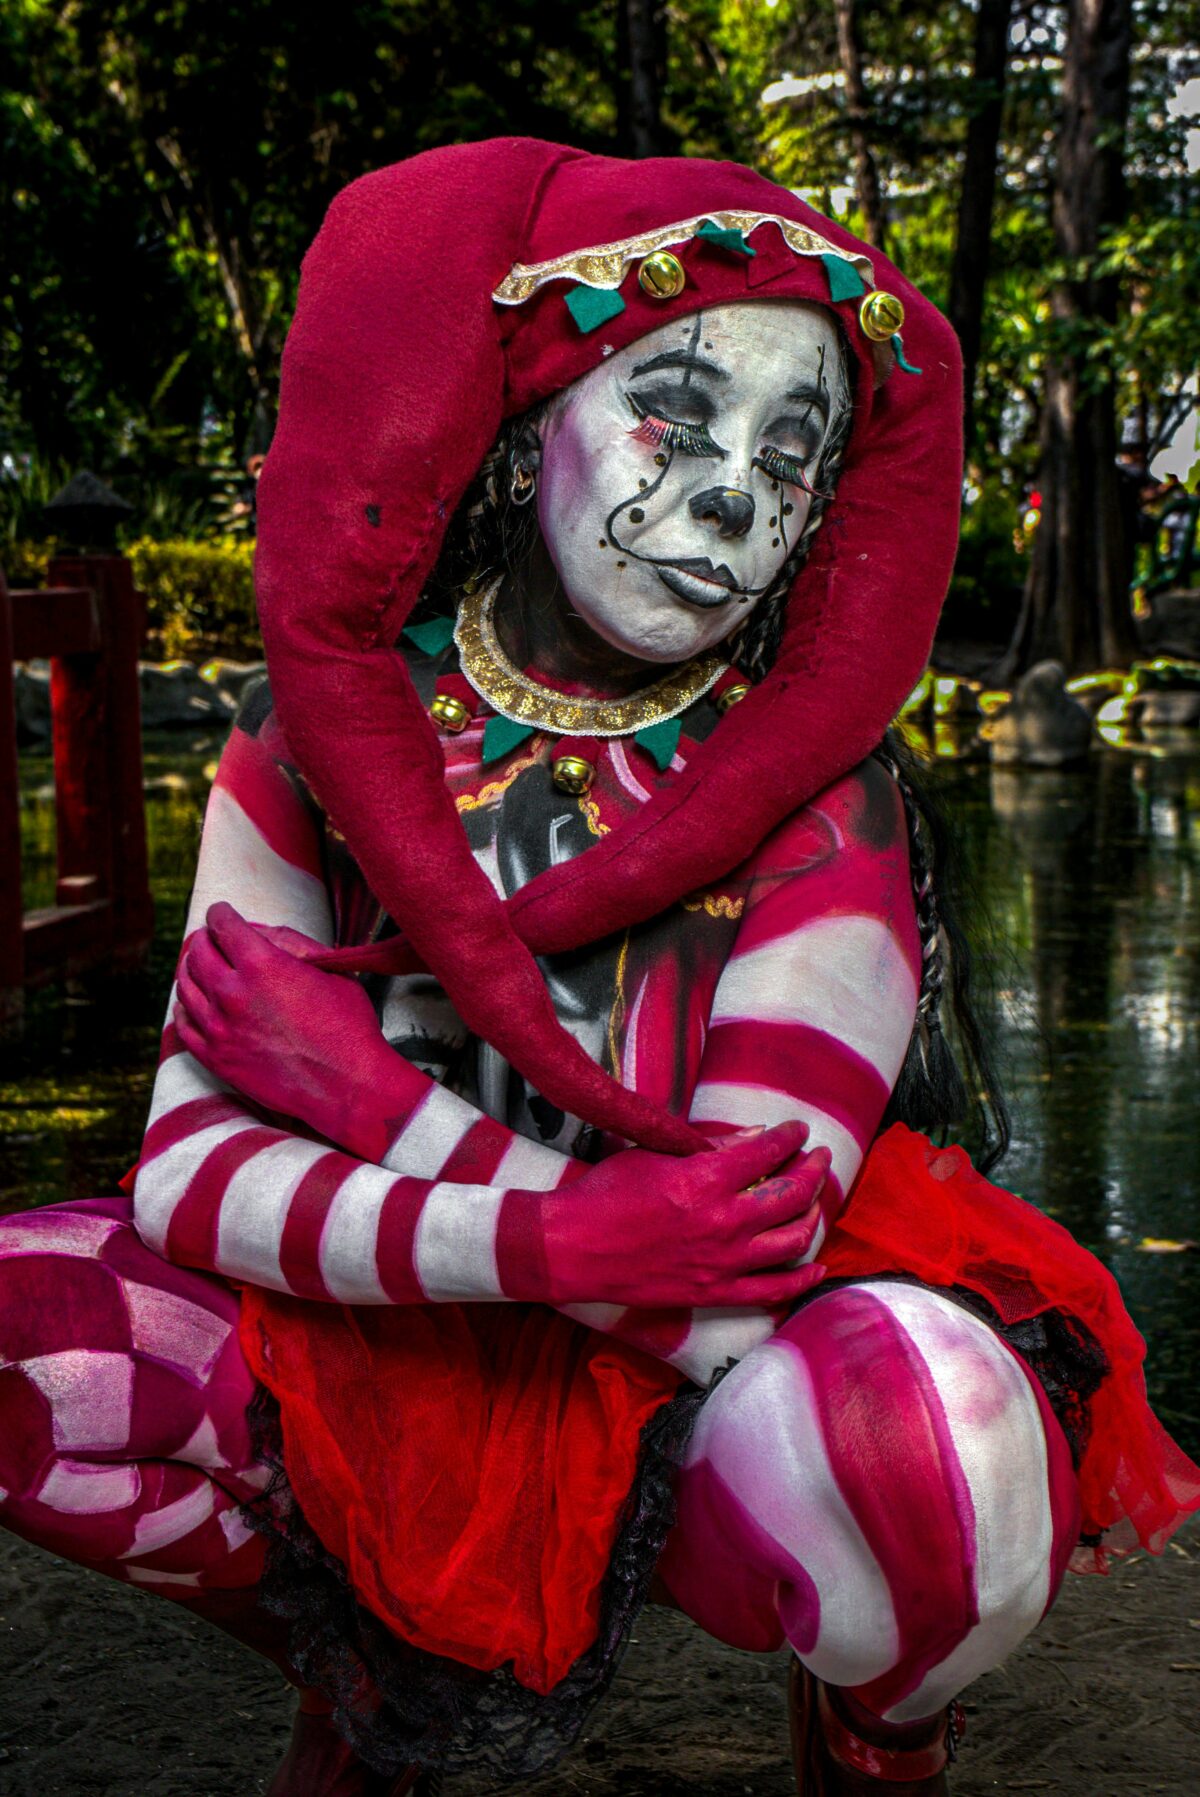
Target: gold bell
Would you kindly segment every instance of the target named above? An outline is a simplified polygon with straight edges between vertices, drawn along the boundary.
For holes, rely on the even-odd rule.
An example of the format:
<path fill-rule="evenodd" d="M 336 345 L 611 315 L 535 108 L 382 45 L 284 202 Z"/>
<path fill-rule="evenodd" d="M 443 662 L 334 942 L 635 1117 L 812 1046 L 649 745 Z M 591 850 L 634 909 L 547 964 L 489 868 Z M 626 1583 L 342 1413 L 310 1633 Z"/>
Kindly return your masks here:
<path fill-rule="evenodd" d="M 749 684 L 738 684 L 729 687 L 716 698 L 715 702 L 718 713 L 722 716 L 748 694 L 750 690 Z"/>
<path fill-rule="evenodd" d="M 445 730 L 456 735 L 465 729 L 470 720 L 470 714 L 466 705 L 460 699 L 448 694 L 437 694 L 430 705 L 430 716 Z"/>
<path fill-rule="evenodd" d="M 872 341 L 881 342 L 887 341 L 902 329 L 905 317 L 905 309 L 899 298 L 882 290 L 873 290 L 866 295 L 861 303 L 859 313 L 860 325 L 865 335 Z"/>
<path fill-rule="evenodd" d="M 583 758 L 574 756 L 563 756 L 554 761 L 552 768 L 553 785 L 560 791 L 571 796 L 582 796 L 588 792 L 594 780 L 596 770 L 593 764 Z"/>
<path fill-rule="evenodd" d="M 649 255 L 640 263 L 638 274 L 639 285 L 648 295 L 659 300 L 669 300 L 675 298 L 683 289 L 686 283 L 685 271 L 679 259 L 669 251 L 661 250 Z"/>

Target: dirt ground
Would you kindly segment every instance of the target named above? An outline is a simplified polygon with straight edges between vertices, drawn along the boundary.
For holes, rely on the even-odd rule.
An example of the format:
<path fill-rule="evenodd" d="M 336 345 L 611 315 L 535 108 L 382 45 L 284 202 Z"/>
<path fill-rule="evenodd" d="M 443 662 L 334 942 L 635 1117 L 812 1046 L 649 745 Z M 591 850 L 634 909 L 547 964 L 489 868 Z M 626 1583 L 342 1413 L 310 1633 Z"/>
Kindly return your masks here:
<path fill-rule="evenodd" d="M 9 1797 L 243 1797 L 261 1793 L 287 1738 L 291 1701 L 279 1677 L 245 1650 L 158 1600 L 110 1583 L 0 1535 L 0 1794 Z M 1136 1555 L 1107 1579 L 1072 1579 L 1051 1616 L 1028 1644 L 967 1693 L 968 1738 L 952 1782 L 955 1797 L 980 1797 L 993 1792 L 1045 1792 L 1057 1797 L 1129 1797 L 1154 1792 L 1190 1797 L 1200 1788 L 1200 1528 L 1192 1527 L 1157 1561 Z M 570 1758 L 523 1789 L 534 1797 L 786 1797 L 793 1792 L 786 1744 L 784 1656 L 756 1657 L 718 1646 L 676 1614 L 654 1610 L 644 1616 L 612 1693 Z M 448 1782 L 445 1797 L 483 1797 L 487 1784 L 462 1777 Z"/>

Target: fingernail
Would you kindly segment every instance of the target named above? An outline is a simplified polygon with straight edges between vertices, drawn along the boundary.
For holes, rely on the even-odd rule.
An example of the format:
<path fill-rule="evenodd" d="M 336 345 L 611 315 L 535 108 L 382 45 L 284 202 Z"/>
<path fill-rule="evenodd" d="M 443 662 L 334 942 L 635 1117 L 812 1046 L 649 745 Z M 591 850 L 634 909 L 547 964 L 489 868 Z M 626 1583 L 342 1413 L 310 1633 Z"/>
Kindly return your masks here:
<path fill-rule="evenodd" d="M 759 1125 L 742 1128 L 729 1132 L 716 1139 L 713 1146 L 718 1150 L 731 1147 L 763 1134 L 766 1126 Z"/>

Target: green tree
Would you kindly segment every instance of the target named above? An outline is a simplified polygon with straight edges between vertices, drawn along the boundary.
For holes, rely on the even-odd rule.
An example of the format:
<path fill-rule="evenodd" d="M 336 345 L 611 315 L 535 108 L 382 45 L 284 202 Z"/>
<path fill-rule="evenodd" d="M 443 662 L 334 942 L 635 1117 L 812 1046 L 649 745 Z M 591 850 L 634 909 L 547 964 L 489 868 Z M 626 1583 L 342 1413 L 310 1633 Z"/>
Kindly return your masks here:
<path fill-rule="evenodd" d="M 11 443 L 47 455 L 109 462 L 149 425 L 160 434 L 186 418 L 189 454 L 202 433 L 223 432 L 240 451 L 266 446 L 282 344 L 301 258 L 335 192 L 360 173 L 439 143 L 517 131 L 610 148 L 616 107 L 602 69 L 611 68 L 612 19 L 607 5 L 564 9 L 545 0 L 459 5 L 447 0 L 379 0 L 324 9 L 327 17 L 264 0 L 16 0 L 3 11 L 5 195 L 17 227 L 8 242 L 0 322 L 0 371 L 10 394 L 5 422 Z"/>

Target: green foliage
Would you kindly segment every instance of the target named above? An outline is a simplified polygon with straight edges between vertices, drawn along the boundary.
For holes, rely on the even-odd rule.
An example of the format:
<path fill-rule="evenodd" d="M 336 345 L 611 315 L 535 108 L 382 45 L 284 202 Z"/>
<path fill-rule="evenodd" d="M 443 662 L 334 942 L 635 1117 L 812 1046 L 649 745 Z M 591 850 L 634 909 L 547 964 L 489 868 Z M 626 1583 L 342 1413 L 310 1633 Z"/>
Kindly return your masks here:
<path fill-rule="evenodd" d="M 11 577 L 13 546 L 45 536 L 44 508 L 70 477 L 67 468 L 48 459 L 30 457 L 0 471 L 0 563 Z"/>
<path fill-rule="evenodd" d="M 995 477 L 964 506 L 959 551 L 939 633 L 949 639 L 979 637 L 991 642 L 1006 642 L 1014 625 L 1020 601 L 1026 562 L 1016 547 L 1020 513 L 1011 492 L 999 478 Z"/>
<path fill-rule="evenodd" d="M 55 552 L 55 545 L 52 540 L 39 541 L 30 539 L 14 538 L 3 545 L 2 569 L 9 588 L 46 586 L 49 561 Z"/>
<path fill-rule="evenodd" d="M 0 135 L 6 259 L 0 281 L 0 473 L 27 468 L 29 496 L 16 507 L 0 478 L 0 547 L 39 538 L 38 504 L 76 467 L 91 467 L 134 504 L 137 537 L 225 539 L 251 530 L 247 459 L 269 443 L 279 359 L 302 255 L 334 193 L 359 173 L 437 144 L 501 133 L 530 133 L 622 153 L 625 86 L 616 0 L 350 0 L 332 21 L 268 0 L 13 0 L 0 10 Z M 1129 221 L 1102 246 L 1093 272 L 1118 275 L 1123 297 L 1116 327 L 1051 316 L 1056 266 L 1050 200 L 1066 8 L 1053 0 L 1031 0 L 1014 12 L 988 293 L 968 468 L 984 499 L 968 510 L 955 604 L 996 604 L 1015 578 L 1008 522 L 1036 468 L 1044 365 L 1064 330 L 1072 333 L 1095 382 L 1115 380 L 1126 436 L 1158 444 L 1194 365 L 1195 320 L 1200 314 L 1200 217 L 1189 197 L 1181 85 L 1200 65 L 1178 47 L 1200 40 L 1199 0 L 1133 0 L 1136 35 L 1127 162 Z M 852 150 L 831 0 L 667 0 L 662 94 L 663 138 L 680 152 L 744 159 L 856 226 Z M 945 302 L 955 245 L 962 142 L 981 95 L 972 77 L 974 7 L 915 0 L 857 0 L 870 111 L 866 123 L 888 210 L 888 250 L 935 300 Z"/>
<path fill-rule="evenodd" d="M 269 441 L 279 358 L 303 253 L 336 191 L 370 169 L 440 143 L 514 131 L 611 148 L 614 121 L 612 8 L 600 3 L 563 8 L 546 0 L 359 0 L 328 19 L 268 0 L 15 0 L 0 10 L 0 61 L 8 72 L 0 107 L 7 259 L 0 301 L 0 445 L 111 471 L 129 458 L 151 477 L 186 470 L 213 429 L 225 432 L 240 465 Z"/>
<path fill-rule="evenodd" d="M 258 659 L 262 653 L 255 608 L 253 581 L 253 545 L 245 540 L 229 539 L 206 542 L 157 541 L 145 537 L 127 546 L 137 588 L 146 596 L 147 627 L 164 660 L 218 652 L 231 659 Z"/>

